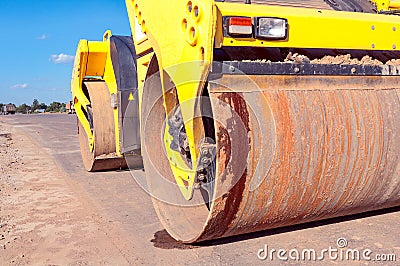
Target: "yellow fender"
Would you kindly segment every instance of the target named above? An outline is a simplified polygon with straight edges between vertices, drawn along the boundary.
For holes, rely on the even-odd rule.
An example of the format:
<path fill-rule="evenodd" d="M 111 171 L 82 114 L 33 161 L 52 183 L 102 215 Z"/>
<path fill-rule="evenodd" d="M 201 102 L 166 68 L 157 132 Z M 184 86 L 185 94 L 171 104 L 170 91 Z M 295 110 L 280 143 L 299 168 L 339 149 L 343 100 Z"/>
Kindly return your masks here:
<path fill-rule="evenodd" d="M 80 40 L 76 53 L 71 83 L 71 89 L 77 116 L 83 127 L 88 137 L 89 141 L 90 151 L 93 151 L 94 143 L 93 132 L 91 131 L 89 122 L 86 117 L 83 110 L 87 111 L 87 107 L 90 103 L 83 91 L 82 87 L 84 79 L 89 77 L 104 80 L 106 83 L 111 95 L 113 94 L 117 95 L 117 85 L 110 54 L 110 45 L 109 41 L 112 34 L 108 29 L 103 36 L 103 41 L 94 41 Z M 116 139 L 117 155 L 121 157 L 120 136 L 118 121 L 118 108 L 114 108 L 115 133 Z M 103 108 L 111 108 L 111 106 L 106 106 Z"/>
<path fill-rule="evenodd" d="M 125 0 L 131 25 L 133 35 L 137 36 L 138 29 L 146 35 L 157 57 L 159 65 L 164 94 L 170 80 L 174 83 L 181 108 L 182 116 L 185 122 L 185 127 L 193 163 L 192 169 L 187 169 L 183 166 L 178 167 L 171 161 L 171 168 L 185 198 L 190 199 L 192 195 L 192 187 L 194 183 L 197 166 L 196 162 L 198 157 L 195 138 L 195 123 L 193 119 L 195 110 L 195 100 L 202 92 L 203 86 L 209 72 L 213 54 L 215 28 L 216 8 L 213 0 L 191 0 L 185 1 L 179 0 L 161 1 L 163 0 L 149 2 L 145 0 Z M 166 144 L 166 150 L 169 157 L 176 157 L 176 152 L 169 149 Z M 169 106 L 167 102 L 164 103 L 167 115 L 174 106 Z M 154 12 L 155 6 L 159 10 L 163 12 Z M 140 25 L 139 29 L 136 24 Z"/>
<path fill-rule="evenodd" d="M 395 10 L 400 8 L 400 1 L 398 0 L 372 0 L 372 2 L 374 2 L 376 4 L 377 8 L 378 11 L 382 11 Z"/>

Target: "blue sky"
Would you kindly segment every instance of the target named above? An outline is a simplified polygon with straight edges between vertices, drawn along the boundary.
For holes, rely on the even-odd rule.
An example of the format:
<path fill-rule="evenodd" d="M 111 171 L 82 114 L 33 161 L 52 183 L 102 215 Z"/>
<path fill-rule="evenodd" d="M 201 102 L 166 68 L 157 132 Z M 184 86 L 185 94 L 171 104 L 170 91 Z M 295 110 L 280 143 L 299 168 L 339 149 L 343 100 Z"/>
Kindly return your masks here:
<path fill-rule="evenodd" d="M 0 68 L 0 103 L 7 103 L 11 102 L 19 105 L 23 103 L 31 104 L 35 98 L 48 104 L 54 101 L 65 102 L 71 99 L 70 86 L 70 81 L 76 48 L 80 39 L 101 40 L 105 30 L 110 29 L 117 35 L 131 35 L 124 0 L 29 0 L 0 0 L 0 23 L 1 27 L 0 48 L 1 63 Z"/>

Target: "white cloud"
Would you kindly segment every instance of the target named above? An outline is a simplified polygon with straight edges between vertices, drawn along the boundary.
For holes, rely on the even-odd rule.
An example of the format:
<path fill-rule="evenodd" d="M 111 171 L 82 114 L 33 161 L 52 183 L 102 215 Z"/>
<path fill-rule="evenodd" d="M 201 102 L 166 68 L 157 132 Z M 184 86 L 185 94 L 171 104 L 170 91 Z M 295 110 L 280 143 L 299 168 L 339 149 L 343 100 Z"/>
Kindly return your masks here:
<path fill-rule="evenodd" d="M 42 34 L 42 35 L 37 37 L 36 39 L 40 40 L 44 40 L 48 39 L 48 36 L 46 34 Z"/>
<path fill-rule="evenodd" d="M 75 57 L 74 56 L 61 53 L 61 54 L 56 55 L 56 54 L 51 55 L 50 60 L 51 61 L 56 64 L 68 64 L 73 62 Z"/>
<path fill-rule="evenodd" d="M 24 89 L 28 88 L 29 85 L 26 83 L 22 83 L 24 84 L 18 84 L 11 86 L 11 89 Z"/>

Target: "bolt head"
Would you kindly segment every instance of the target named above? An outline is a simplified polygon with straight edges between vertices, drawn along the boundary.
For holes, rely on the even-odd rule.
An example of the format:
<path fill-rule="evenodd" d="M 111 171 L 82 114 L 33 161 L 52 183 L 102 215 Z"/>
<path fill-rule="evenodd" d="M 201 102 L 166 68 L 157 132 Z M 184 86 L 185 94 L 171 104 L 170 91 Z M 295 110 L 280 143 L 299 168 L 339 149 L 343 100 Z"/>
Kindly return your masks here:
<path fill-rule="evenodd" d="M 198 178 L 199 181 L 204 181 L 205 179 L 205 175 L 203 174 L 199 174 L 197 178 Z"/>

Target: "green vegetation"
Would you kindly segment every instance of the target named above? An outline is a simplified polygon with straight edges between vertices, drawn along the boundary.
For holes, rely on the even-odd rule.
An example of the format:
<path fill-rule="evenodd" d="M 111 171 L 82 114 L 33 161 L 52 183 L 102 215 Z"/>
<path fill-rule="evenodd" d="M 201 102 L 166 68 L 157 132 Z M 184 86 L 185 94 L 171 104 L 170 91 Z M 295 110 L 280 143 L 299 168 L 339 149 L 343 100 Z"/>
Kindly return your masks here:
<path fill-rule="evenodd" d="M 46 111 L 48 107 L 45 103 L 40 103 L 39 105 L 39 101 L 36 99 L 34 99 L 34 100 L 31 107 L 33 113 L 39 111 L 44 112 Z"/>
<path fill-rule="evenodd" d="M 65 110 L 66 104 L 64 103 L 55 102 L 51 103 L 46 109 L 46 112 L 61 112 L 63 109 L 64 113 L 66 109 Z"/>
<path fill-rule="evenodd" d="M 34 112 L 36 110 L 39 109 L 39 101 L 36 99 L 34 99 L 34 100 L 31 107 Z"/>
<path fill-rule="evenodd" d="M 25 103 L 21 105 L 16 108 L 16 112 L 18 113 L 27 114 L 31 109 L 31 107 L 27 105 Z"/>

